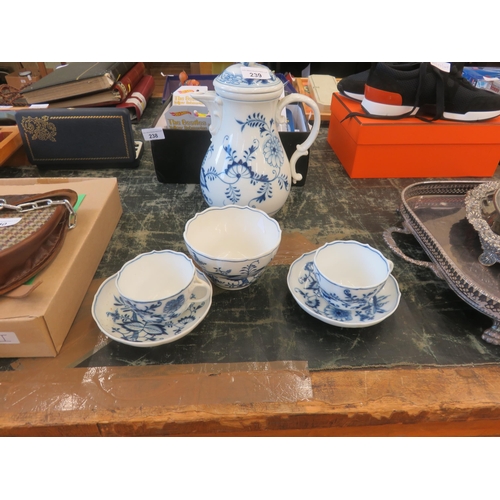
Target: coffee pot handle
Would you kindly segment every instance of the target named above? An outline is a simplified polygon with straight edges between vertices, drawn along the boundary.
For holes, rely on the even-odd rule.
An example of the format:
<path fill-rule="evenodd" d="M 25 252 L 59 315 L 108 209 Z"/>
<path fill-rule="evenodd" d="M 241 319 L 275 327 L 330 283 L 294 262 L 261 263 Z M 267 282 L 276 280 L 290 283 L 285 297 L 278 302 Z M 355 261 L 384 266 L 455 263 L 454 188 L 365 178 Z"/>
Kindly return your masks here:
<path fill-rule="evenodd" d="M 294 93 L 283 98 L 278 102 L 276 116 L 278 123 L 284 123 L 287 118 L 282 116 L 282 110 L 289 104 L 296 102 L 302 102 L 308 105 L 314 112 L 314 119 L 313 126 L 309 135 L 303 143 L 296 146 L 296 150 L 293 154 L 290 160 L 291 175 L 293 183 L 302 180 L 302 174 L 296 172 L 296 163 L 299 158 L 308 154 L 308 150 L 315 140 L 319 132 L 321 121 L 321 115 L 316 102 L 309 97 L 298 93 Z"/>

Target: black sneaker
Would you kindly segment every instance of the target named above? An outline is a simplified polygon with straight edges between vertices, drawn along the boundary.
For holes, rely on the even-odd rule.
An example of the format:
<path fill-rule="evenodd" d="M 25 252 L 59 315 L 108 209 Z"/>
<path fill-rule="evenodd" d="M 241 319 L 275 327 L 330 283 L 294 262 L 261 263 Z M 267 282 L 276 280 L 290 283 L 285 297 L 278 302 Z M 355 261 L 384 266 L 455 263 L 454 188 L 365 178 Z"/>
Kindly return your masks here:
<path fill-rule="evenodd" d="M 430 63 L 419 63 L 417 69 L 397 67 L 384 63 L 376 63 L 372 67 L 368 75 L 362 107 L 371 116 L 391 118 L 400 118 L 406 116 L 430 114 L 433 120 L 441 118 L 460 121 L 477 121 L 490 119 L 500 115 L 500 95 L 475 87 L 462 76 L 463 65 L 455 64 L 450 65 L 450 72 L 444 71 Z"/>
<path fill-rule="evenodd" d="M 348 98 L 359 101 L 362 101 L 364 97 L 365 85 L 369 77 L 370 70 L 365 70 L 365 71 L 342 78 L 337 85 L 340 94 Z M 398 68 L 403 70 L 418 69 L 420 63 L 385 63 L 391 65 L 391 67 Z"/>
<path fill-rule="evenodd" d="M 340 94 L 348 98 L 359 101 L 362 101 L 364 97 L 364 92 L 365 84 L 368 78 L 369 70 L 365 70 L 365 71 L 342 78 L 337 84 L 337 87 Z"/>

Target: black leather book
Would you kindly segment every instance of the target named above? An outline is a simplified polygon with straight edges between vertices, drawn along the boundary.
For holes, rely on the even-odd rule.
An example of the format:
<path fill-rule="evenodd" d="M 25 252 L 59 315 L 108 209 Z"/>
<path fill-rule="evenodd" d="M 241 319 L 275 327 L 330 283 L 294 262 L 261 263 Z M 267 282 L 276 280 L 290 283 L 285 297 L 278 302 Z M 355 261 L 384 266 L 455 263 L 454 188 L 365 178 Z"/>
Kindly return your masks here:
<path fill-rule="evenodd" d="M 109 89 L 135 65 L 135 62 L 118 62 L 86 63 L 74 62 L 55 70 L 31 85 L 23 89 L 21 93 L 29 104 L 46 103 L 62 99 L 84 95 Z"/>
<path fill-rule="evenodd" d="M 59 168 L 79 166 L 83 168 L 108 167 L 136 167 L 139 163 L 142 142 L 133 140 L 133 134 L 129 112 L 125 109 L 111 108 L 91 108 L 69 109 L 61 108 L 33 109 L 29 108 L 17 111 L 15 116 L 27 157 L 32 164 L 42 167 L 52 167 Z"/>

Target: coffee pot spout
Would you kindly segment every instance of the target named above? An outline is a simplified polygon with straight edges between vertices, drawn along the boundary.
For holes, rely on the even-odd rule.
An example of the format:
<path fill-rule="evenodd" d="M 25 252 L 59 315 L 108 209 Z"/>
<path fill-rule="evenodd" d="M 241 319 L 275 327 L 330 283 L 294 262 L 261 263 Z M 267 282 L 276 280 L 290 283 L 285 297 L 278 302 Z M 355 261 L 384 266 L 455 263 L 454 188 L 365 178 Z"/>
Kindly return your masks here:
<path fill-rule="evenodd" d="M 210 114 L 211 118 L 211 123 L 209 127 L 209 130 L 212 136 L 216 134 L 220 126 L 222 118 L 222 109 L 223 105 L 222 100 L 214 91 L 208 91 L 204 92 L 197 93 L 192 97 L 199 101 L 206 106 Z"/>

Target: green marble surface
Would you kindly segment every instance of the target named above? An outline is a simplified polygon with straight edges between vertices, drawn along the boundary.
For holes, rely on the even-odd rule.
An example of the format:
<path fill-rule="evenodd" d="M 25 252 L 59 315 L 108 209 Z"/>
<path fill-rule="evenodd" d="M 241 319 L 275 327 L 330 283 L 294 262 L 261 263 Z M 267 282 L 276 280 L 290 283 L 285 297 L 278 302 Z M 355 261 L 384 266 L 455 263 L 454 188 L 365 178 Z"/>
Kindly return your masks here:
<path fill-rule="evenodd" d="M 297 305 L 287 286 L 288 265 L 271 265 L 259 280 L 249 288 L 239 291 L 225 291 L 214 287 L 213 304 L 205 320 L 192 332 L 176 342 L 148 349 L 132 347 L 111 341 L 78 365 L 87 366 L 236 362 L 243 361 L 307 360 L 311 370 L 367 367 L 473 365 L 500 362 L 500 348 L 481 340 L 481 332 L 492 324 L 491 320 L 465 303 L 429 270 L 411 264 L 394 255 L 383 240 L 382 233 L 387 228 L 401 225 L 402 220 L 397 210 L 401 199 L 401 192 L 407 185 L 426 179 L 350 179 L 327 142 L 327 127 L 321 129 L 311 150 L 306 185 L 293 188 L 286 204 L 275 216 L 285 233 L 300 232 L 315 246 L 336 239 L 353 239 L 372 245 L 394 261 L 394 275 L 398 281 L 402 295 L 400 305 L 393 315 L 378 325 L 361 329 L 347 329 L 329 325 L 310 316 Z M 198 184 L 161 184 L 156 178 L 150 143 L 146 142 L 144 154 L 138 169 L 64 170 L 41 170 L 36 167 L 0 168 L 0 177 L 75 176 L 117 177 L 124 212 L 94 277 L 103 279 L 117 272 L 125 262 L 144 252 L 166 248 L 187 253 L 182 236 L 186 221 L 207 207 Z M 140 123 L 134 126 L 135 138 L 142 140 L 141 128 L 152 127 L 161 107 L 161 99 L 152 99 Z M 413 236 L 400 236 L 399 243 L 404 252 L 417 259 L 427 259 Z M 0 369 L 7 369 L 12 360 L 0 360 Z"/>

